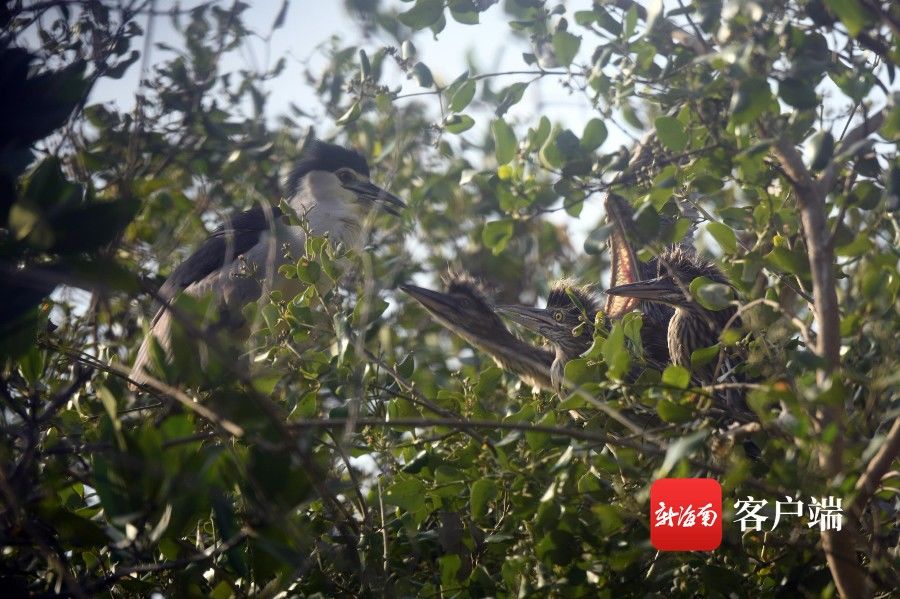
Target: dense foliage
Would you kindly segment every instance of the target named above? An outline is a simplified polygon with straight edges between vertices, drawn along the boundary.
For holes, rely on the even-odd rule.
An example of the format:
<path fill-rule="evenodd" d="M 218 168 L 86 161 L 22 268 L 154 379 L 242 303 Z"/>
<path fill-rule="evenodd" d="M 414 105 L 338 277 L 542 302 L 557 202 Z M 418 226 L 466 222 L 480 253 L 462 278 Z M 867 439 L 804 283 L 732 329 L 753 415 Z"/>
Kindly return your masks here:
<path fill-rule="evenodd" d="M 2 256 L 0 502 L 1 586 L 8 593 L 128 596 L 276 596 L 639 596 L 886 596 L 898 587 L 898 271 L 900 180 L 896 67 L 900 54 L 900 4 L 884 0 L 601 2 L 577 11 L 546 0 L 347 1 L 354 17 L 323 70 L 304 72 L 322 105 L 270 115 L 265 84 L 290 66 L 281 58 L 269 70 L 225 72 L 221 62 L 253 34 L 268 39 L 285 23 L 283 10 L 269 32 L 249 32 L 242 2 L 203 2 L 194 10 L 170 9 L 148 0 L 12 3 L 1 9 L 0 252 Z M 760 424 L 750 430 L 763 455 L 753 462 L 705 414 L 718 390 L 696 388 L 677 367 L 622 382 L 634 355 L 637 322 L 629 319 L 566 369 L 566 376 L 607 407 L 531 389 L 440 327 L 395 287 L 424 272 L 434 283 L 450 263 L 490 282 L 499 301 L 537 301 L 560 274 L 604 287 L 609 265 L 602 222 L 579 248 L 550 212 L 566 211 L 572 220 L 609 190 L 634 205 L 644 260 L 697 224 L 696 246 L 716 260 L 738 291 L 747 337 L 721 340 L 745 351 L 754 380 L 746 391 Z M 379 218 L 367 251 L 352 256 L 316 237 L 282 274 L 300 281 L 296 297 L 273 296 L 245 310 L 258 327 L 242 342 L 200 329 L 181 332 L 153 390 L 132 392 L 124 379 L 156 304 L 154 290 L 226 212 L 281 197 L 280 180 L 315 124 L 317 133 L 363 150 L 378 179 L 410 204 L 401 226 Z M 713 476 L 724 488 L 725 541 L 715 552 L 658 553 L 649 545 L 649 484 L 664 476 Z M 451 82 L 416 57 L 415 36 L 440 36 L 449 20 L 475 27 L 486 11 L 502 13 L 511 35 L 532 45 L 515 73 L 489 73 L 476 63 Z M 834 496 L 844 500 L 845 529 L 821 534 L 803 519 L 784 520 L 776 530 L 739 532 L 732 503 L 749 495 L 770 500 Z M 511 110 L 537 81 L 556 80 L 591 113 L 584 128 Z M 133 111 L 89 102 L 97 81 L 119 78 L 131 67 L 145 70 Z M 143 45 L 148 12 L 172 21 L 184 40 L 175 47 Z M 658 423 L 639 436 L 607 414 L 658 415 Z M 612 127 L 651 142 L 619 148 L 605 142 Z M 178 308 L 200 323 L 208 305 L 179 301 Z"/>

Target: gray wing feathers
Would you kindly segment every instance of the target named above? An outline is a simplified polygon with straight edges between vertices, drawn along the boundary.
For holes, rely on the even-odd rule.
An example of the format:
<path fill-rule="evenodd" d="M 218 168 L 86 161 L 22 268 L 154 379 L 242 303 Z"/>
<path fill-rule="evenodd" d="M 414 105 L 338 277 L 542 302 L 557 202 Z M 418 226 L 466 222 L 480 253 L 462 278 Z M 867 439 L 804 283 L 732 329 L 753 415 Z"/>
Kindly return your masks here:
<path fill-rule="evenodd" d="M 275 221 L 282 213 L 278 208 L 258 206 L 240 213 L 215 230 L 194 253 L 176 268 L 160 288 L 159 295 L 165 301 L 172 301 L 182 292 L 199 297 L 213 290 L 229 306 L 241 305 L 259 296 L 260 288 L 255 278 L 233 278 L 225 267 L 232 264 L 238 256 L 258 252 L 259 248 L 254 249 L 263 234 L 273 228 Z M 151 328 L 139 349 L 129 377 L 136 383 L 147 383 L 148 377 L 144 371 L 151 361 L 150 350 L 153 337 L 158 340 L 165 353 L 170 352 L 172 315 L 163 305 L 153 318 Z"/>

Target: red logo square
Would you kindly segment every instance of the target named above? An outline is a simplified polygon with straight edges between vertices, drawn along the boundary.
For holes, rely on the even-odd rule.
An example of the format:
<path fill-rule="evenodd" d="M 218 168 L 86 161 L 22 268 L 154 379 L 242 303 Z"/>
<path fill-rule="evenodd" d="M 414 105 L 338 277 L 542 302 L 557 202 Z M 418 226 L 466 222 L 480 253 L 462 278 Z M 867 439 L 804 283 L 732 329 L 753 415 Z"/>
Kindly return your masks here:
<path fill-rule="evenodd" d="M 718 548 L 722 540 L 722 490 L 718 480 L 707 478 L 668 478 L 656 480 L 652 485 L 650 491 L 650 517 L 651 543 L 654 548 L 663 551 L 710 551 Z"/>

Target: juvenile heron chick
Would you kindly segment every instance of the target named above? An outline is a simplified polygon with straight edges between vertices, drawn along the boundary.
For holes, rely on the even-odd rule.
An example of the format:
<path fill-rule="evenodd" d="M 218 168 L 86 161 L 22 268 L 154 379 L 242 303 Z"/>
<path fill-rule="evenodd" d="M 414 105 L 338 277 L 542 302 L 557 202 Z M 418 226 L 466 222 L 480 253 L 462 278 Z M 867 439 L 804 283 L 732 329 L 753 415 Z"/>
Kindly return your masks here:
<path fill-rule="evenodd" d="M 439 292 L 412 285 L 401 285 L 400 289 L 415 299 L 441 324 L 480 350 L 492 356 L 499 366 L 514 373 L 529 384 L 543 388 L 551 388 L 550 368 L 554 358 L 550 352 L 521 341 L 510 332 L 495 312 L 493 305 L 477 282 L 466 275 L 452 275 L 447 282 L 446 292 Z"/>
<path fill-rule="evenodd" d="M 224 323 L 238 319 L 242 306 L 259 298 L 265 290 L 285 282 L 277 274 L 279 266 L 286 262 L 286 254 L 296 257 L 302 254 L 306 237 L 306 228 L 286 222 L 279 208 L 264 204 L 240 213 L 230 218 L 204 241 L 192 255 L 174 269 L 159 291 L 162 301 L 173 302 L 179 294 L 200 297 L 211 294 L 223 317 L 215 319 Z M 314 235 L 328 235 L 332 241 L 354 249 L 361 248 L 365 242 L 363 224 L 368 214 L 377 208 L 395 216 L 405 205 L 400 199 L 371 182 L 369 165 L 362 155 L 352 150 L 319 141 L 312 141 L 287 179 L 286 202 Z M 129 378 L 136 384 L 148 381 L 145 367 L 150 363 L 150 348 L 155 337 L 167 354 L 171 344 L 172 313 L 165 304 L 154 317 L 151 327 L 138 352 Z"/>
<path fill-rule="evenodd" d="M 545 309 L 516 305 L 499 306 L 498 311 L 509 319 L 546 338 L 554 348 L 555 352 L 550 372 L 552 387 L 558 394 L 561 390 L 565 365 L 569 360 L 579 357 L 590 347 L 593 341 L 595 317 L 600 308 L 598 300 L 588 287 L 579 287 L 572 285 L 570 281 L 563 280 L 554 284 L 549 295 Z"/>
<path fill-rule="evenodd" d="M 716 283 L 730 285 L 726 277 L 714 264 L 701 260 L 691 251 L 677 247 L 658 257 L 658 272 L 655 278 L 612 287 L 606 291 L 607 295 L 628 297 L 669 306 L 675 310 L 667 328 L 667 343 L 669 355 L 674 364 L 691 369 L 691 355 L 695 350 L 711 346 L 717 343 L 726 325 L 737 310 L 732 305 L 720 310 L 712 310 L 703 306 L 692 297 L 689 290 L 691 282 L 698 277 L 706 277 Z M 716 364 L 711 363 L 693 373 L 703 383 L 713 383 Z M 739 327 L 741 323 L 736 318 L 732 326 Z"/>

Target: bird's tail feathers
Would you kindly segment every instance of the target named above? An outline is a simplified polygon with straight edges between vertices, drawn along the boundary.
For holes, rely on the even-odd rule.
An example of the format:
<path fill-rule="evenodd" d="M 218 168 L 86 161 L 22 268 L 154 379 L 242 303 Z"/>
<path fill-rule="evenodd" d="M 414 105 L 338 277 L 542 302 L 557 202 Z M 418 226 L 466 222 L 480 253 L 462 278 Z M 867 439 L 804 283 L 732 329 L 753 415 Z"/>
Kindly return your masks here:
<path fill-rule="evenodd" d="M 166 354 L 171 344 L 171 335 L 172 315 L 168 310 L 162 309 L 151 329 L 145 337 L 140 347 L 129 375 L 130 380 L 129 387 L 134 391 L 142 384 L 146 384 L 151 378 L 145 370 L 152 364 L 152 350 L 154 338 L 160 344 Z"/>

